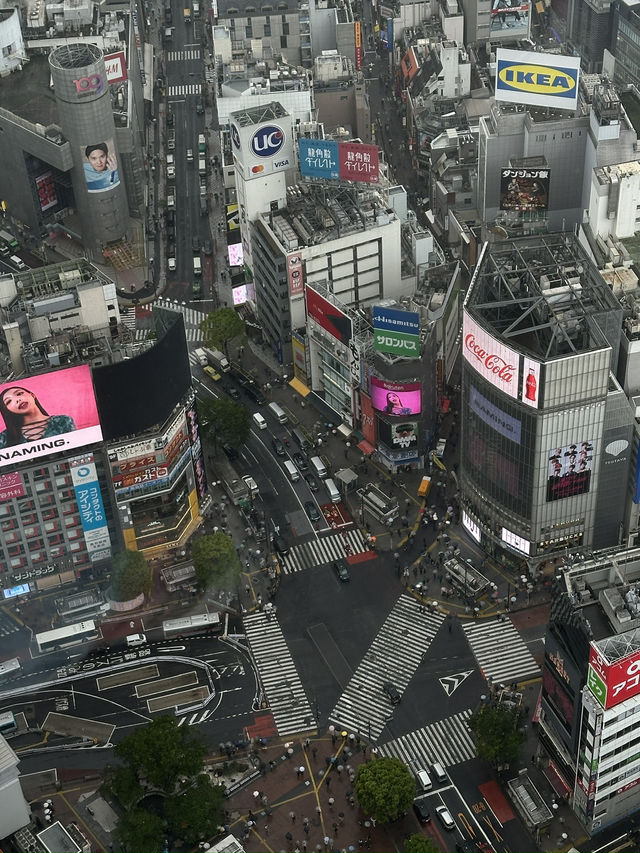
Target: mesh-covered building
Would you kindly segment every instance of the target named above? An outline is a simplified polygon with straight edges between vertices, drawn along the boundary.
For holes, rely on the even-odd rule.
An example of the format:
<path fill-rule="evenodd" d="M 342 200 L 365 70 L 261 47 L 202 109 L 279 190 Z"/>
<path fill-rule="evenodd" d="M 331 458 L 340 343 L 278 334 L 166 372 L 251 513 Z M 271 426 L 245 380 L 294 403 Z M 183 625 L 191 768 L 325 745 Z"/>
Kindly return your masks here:
<path fill-rule="evenodd" d="M 465 525 L 472 535 L 505 564 L 520 562 L 536 564 L 575 547 L 606 547 L 618 543 L 628 475 L 633 412 L 614 376 L 618 358 L 622 310 L 615 297 L 572 234 L 555 234 L 484 245 L 465 301 L 463 327 L 461 491 Z"/>

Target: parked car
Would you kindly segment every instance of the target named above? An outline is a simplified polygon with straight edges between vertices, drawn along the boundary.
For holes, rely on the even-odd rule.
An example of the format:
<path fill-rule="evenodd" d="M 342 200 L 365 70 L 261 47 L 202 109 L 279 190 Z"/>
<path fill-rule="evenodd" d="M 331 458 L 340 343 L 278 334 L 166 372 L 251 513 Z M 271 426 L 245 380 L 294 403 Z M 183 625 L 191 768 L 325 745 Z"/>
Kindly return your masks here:
<path fill-rule="evenodd" d="M 307 515 L 312 522 L 316 523 L 320 520 L 321 516 L 316 504 L 311 501 L 304 502 L 304 508 Z"/>
<path fill-rule="evenodd" d="M 240 399 L 240 394 L 237 388 L 232 385 L 226 386 L 226 390 L 230 397 L 236 401 Z"/>
<path fill-rule="evenodd" d="M 308 485 L 311 492 L 315 493 L 319 490 L 319 486 L 317 481 L 313 474 L 308 473 L 303 476 Z"/>
<path fill-rule="evenodd" d="M 211 255 L 213 250 L 211 241 L 209 239 L 205 239 L 207 240 L 204 240 L 202 245 L 202 249 L 205 255 Z"/>
<path fill-rule="evenodd" d="M 399 704 L 402 698 L 400 693 L 393 683 L 389 681 L 383 683 L 382 687 L 383 691 L 388 697 L 393 705 Z"/>
<path fill-rule="evenodd" d="M 238 451 L 232 446 L 228 444 L 222 444 L 222 448 L 224 452 L 230 460 L 238 459 Z"/>
<path fill-rule="evenodd" d="M 274 437 L 272 440 L 272 446 L 276 455 L 280 457 L 285 457 L 286 453 L 284 446 L 280 439 Z"/>
<path fill-rule="evenodd" d="M 427 802 L 425 799 L 415 799 L 413 805 L 413 809 L 420 823 L 425 824 L 431 822 L 431 817 Z"/>
<path fill-rule="evenodd" d="M 308 470 L 308 464 L 306 460 L 302 454 L 298 452 L 294 452 L 292 456 L 293 461 L 297 467 L 301 472 L 307 470 Z"/>
<path fill-rule="evenodd" d="M 200 239 L 198 235 L 194 235 L 193 237 L 192 235 L 192 251 L 195 252 L 199 252 L 200 248 Z"/>
<path fill-rule="evenodd" d="M 335 561 L 333 564 L 333 569 L 337 576 L 340 581 L 344 583 L 349 582 L 351 578 L 349 570 L 345 563 L 342 561 Z"/>

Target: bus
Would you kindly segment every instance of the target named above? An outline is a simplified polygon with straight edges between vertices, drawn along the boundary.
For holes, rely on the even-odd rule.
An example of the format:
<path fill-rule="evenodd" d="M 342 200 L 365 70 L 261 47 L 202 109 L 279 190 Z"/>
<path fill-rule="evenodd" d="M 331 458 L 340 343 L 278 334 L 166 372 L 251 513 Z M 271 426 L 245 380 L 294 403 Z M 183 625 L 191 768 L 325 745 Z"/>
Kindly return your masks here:
<path fill-rule="evenodd" d="M 21 664 L 19 658 L 13 658 L 0 663 L 0 683 L 10 677 L 19 673 L 21 669 Z"/>
<path fill-rule="evenodd" d="M 17 725 L 14 713 L 12 712 L 0 713 L 0 734 L 4 735 L 10 733 L 17 731 Z"/>
<path fill-rule="evenodd" d="M 171 620 L 167 620 L 163 622 L 163 630 L 165 639 L 200 631 L 206 631 L 220 628 L 220 618 L 219 613 L 204 613 Z"/>
<path fill-rule="evenodd" d="M 89 620 L 38 634 L 35 637 L 39 652 L 46 652 L 79 644 L 93 639 L 97 639 L 99 635 L 94 620 Z"/>

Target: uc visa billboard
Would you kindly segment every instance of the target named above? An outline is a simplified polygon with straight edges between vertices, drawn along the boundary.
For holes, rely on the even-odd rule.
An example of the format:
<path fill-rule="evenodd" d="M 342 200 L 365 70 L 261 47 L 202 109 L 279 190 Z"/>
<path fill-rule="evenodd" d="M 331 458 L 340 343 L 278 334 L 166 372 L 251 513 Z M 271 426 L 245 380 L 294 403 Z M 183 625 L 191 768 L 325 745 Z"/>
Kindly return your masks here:
<path fill-rule="evenodd" d="M 590 645 L 590 655 L 587 682 L 589 688 L 596 698 L 605 709 L 611 708 L 640 693 L 640 648 L 615 662 L 610 662 L 593 640 Z"/>
<path fill-rule="evenodd" d="M 368 183 L 379 183 L 379 158 L 377 146 L 363 143 L 351 142 L 338 142 L 334 140 L 312 139 L 305 138 L 298 141 L 299 164 L 301 175 L 310 178 L 321 178 L 327 180 L 345 180 Z"/>
<path fill-rule="evenodd" d="M 374 342 L 374 350 L 408 358 L 420 358 L 420 333 L 419 314 L 375 305 L 373 310 Z"/>
<path fill-rule="evenodd" d="M 285 171 L 293 166 L 293 135 L 291 118 L 288 114 L 280 116 L 277 120 L 267 120 L 260 123 L 245 125 L 235 120 L 235 116 L 242 113 L 231 113 L 230 133 L 234 163 L 246 180 L 262 178 L 275 172 Z"/>
<path fill-rule="evenodd" d="M 495 100 L 526 105 L 534 105 L 572 111 L 577 107 L 580 61 L 579 57 L 559 56 L 527 51 L 520 51 L 499 48 L 497 52 Z"/>

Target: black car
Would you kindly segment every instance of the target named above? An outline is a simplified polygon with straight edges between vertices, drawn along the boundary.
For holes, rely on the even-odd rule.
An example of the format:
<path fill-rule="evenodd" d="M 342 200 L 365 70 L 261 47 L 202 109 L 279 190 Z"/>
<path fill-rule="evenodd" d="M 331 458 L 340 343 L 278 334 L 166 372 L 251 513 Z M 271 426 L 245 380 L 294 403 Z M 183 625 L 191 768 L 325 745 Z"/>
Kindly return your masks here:
<path fill-rule="evenodd" d="M 204 114 L 204 110 L 205 111 L 203 102 L 200 99 L 197 103 L 196 108 L 196 112 L 199 116 L 200 115 Z"/>
<path fill-rule="evenodd" d="M 413 805 L 413 809 L 420 823 L 425 824 L 431 822 L 431 817 L 426 800 L 422 799 L 415 799 Z"/>
<path fill-rule="evenodd" d="M 211 255 L 212 253 L 212 245 L 211 240 L 207 239 L 205 240 L 204 240 L 202 245 L 202 249 L 205 255 Z"/>
<path fill-rule="evenodd" d="M 308 466 L 307 462 L 302 454 L 298 452 L 294 452 L 292 456 L 293 461 L 299 470 L 302 471 L 308 470 Z"/>
<path fill-rule="evenodd" d="M 272 542 L 276 550 L 280 555 L 285 556 L 289 551 L 289 546 L 287 541 L 281 534 L 277 534 L 273 536 Z"/>
<path fill-rule="evenodd" d="M 200 239 L 198 235 L 194 235 L 192 238 L 192 251 L 197 253 L 200 249 Z"/>
<path fill-rule="evenodd" d="M 272 446 L 276 455 L 280 457 L 285 457 L 286 453 L 284 446 L 280 439 L 276 438 L 272 438 Z"/>
<path fill-rule="evenodd" d="M 174 114 L 170 109 L 167 113 L 166 118 L 167 125 L 170 127 L 174 127 L 175 118 Z"/>
<path fill-rule="evenodd" d="M 311 501 L 304 502 L 304 508 L 306 513 L 310 520 L 314 523 L 320 521 L 321 516 L 316 504 Z"/>
<path fill-rule="evenodd" d="M 234 460 L 238 458 L 238 451 L 234 447 L 229 444 L 222 444 L 222 448 L 224 452 L 230 460 Z"/>
<path fill-rule="evenodd" d="M 333 562 L 333 569 L 337 576 L 340 581 L 344 583 L 349 582 L 351 578 L 350 573 L 346 565 L 343 561 Z"/>
<path fill-rule="evenodd" d="M 319 486 L 317 481 L 313 474 L 308 473 L 303 476 L 308 485 L 311 492 L 315 493 L 319 490 Z"/>
<path fill-rule="evenodd" d="M 233 386 L 227 386 L 226 390 L 230 397 L 236 401 L 240 399 L 240 394 L 238 390 Z"/>
<path fill-rule="evenodd" d="M 167 225 L 172 226 L 175 224 L 176 214 L 174 209 L 167 209 L 165 215 Z"/>
<path fill-rule="evenodd" d="M 401 694 L 392 682 L 384 682 L 382 686 L 383 692 L 387 695 L 390 700 L 392 705 L 400 704 L 401 699 Z"/>

